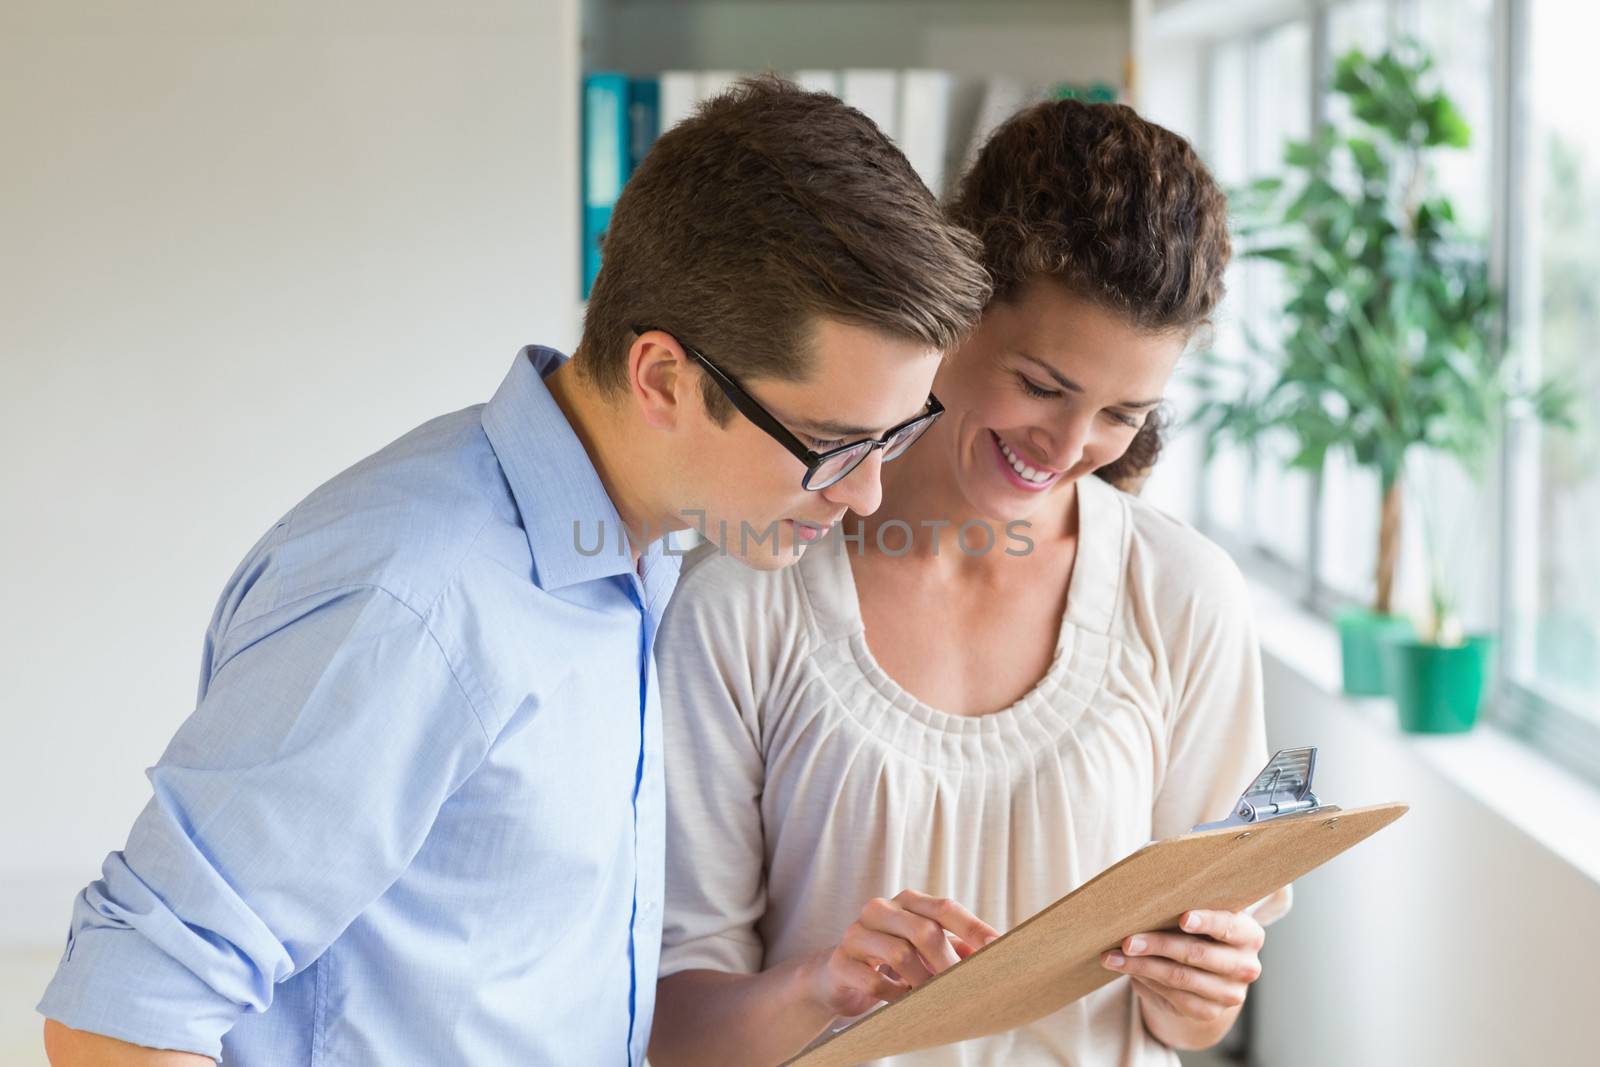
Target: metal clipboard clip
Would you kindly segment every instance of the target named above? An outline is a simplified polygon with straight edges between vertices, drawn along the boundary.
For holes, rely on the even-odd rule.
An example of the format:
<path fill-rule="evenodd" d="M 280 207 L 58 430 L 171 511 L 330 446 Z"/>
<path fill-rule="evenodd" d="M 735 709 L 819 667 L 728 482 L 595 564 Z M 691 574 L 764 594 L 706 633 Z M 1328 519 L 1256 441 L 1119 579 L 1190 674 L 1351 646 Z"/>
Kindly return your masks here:
<path fill-rule="evenodd" d="M 1316 810 L 1322 805 L 1311 789 L 1317 750 L 1314 746 L 1279 750 L 1240 797 L 1231 814 L 1223 820 L 1199 824 L 1192 829 L 1199 831 L 1260 823 L 1288 815 L 1302 814 Z"/>

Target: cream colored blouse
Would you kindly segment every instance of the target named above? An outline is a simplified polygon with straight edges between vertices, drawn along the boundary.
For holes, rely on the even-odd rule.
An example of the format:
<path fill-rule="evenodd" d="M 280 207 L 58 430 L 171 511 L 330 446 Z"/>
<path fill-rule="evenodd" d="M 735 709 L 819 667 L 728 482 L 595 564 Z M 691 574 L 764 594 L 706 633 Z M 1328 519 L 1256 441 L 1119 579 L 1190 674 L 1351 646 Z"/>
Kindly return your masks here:
<path fill-rule="evenodd" d="M 868 650 L 847 552 L 859 550 L 831 534 L 785 572 L 757 573 L 703 545 L 687 561 L 656 646 L 665 723 L 668 847 L 662 976 L 699 968 L 749 973 L 835 944 L 869 899 L 913 889 L 953 898 L 1004 932 L 1142 845 L 1223 816 L 1266 759 L 1258 650 L 1243 580 L 1229 556 L 1182 523 L 1092 477 L 1079 482 L 1079 548 L 1053 662 L 1035 688 L 1005 710 L 976 717 L 955 716 L 918 702 L 882 671 Z M 1146 1032 L 1128 978 L 1017 1031 L 880 1062 L 931 1067 L 987 1064 L 1176 1065 L 1177 1056 Z M 1269 923 L 1288 908 L 1288 889 L 1260 904 L 1256 918 Z"/>

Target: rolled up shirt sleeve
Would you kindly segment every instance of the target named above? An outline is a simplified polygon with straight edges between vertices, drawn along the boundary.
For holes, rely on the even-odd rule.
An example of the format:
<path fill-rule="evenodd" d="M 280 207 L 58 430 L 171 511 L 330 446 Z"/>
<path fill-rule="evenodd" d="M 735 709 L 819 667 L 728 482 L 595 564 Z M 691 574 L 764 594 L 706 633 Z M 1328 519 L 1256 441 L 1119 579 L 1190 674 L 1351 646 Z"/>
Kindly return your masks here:
<path fill-rule="evenodd" d="M 101 876 L 75 899 L 66 951 L 38 1011 L 69 1026 L 146 1046 L 221 1056 L 222 1037 L 244 1013 L 266 1011 L 278 983 L 310 965 L 359 914 L 395 881 L 420 849 L 442 804 L 483 759 L 490 741 L 476 712 L 470 688 L 440 648 L 424 617 L 383 589 L 356 586 L 308 596 L 236 625 L 218 637 L 200 701 L 149 775 L 155 793 L 134 824 L 124 849 L 107 856 Z"/>

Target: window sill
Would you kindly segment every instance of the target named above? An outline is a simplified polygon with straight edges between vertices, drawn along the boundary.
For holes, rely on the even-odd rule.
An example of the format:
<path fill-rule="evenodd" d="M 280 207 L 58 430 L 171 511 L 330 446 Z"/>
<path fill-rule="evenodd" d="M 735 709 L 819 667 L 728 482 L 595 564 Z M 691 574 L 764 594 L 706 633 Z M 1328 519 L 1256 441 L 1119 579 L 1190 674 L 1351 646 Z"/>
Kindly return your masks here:
<path fill-rule="evenodd" d="M 1249 575 L 1263 655 L 1292 670 L 1330 697 L 1330 704 L 1397 744 L 1403 745 L 1450 784 L 1600 885 L 1600 791 L 1490 722 L 1482 722 L 1471 732 L 1458 735 L 1414 735 L 1400 730 L 1390 699 L 1349 697 L 1342 693 L 1338 636 L 1333 625 L 1307 611 L 1264 578 Z"/>

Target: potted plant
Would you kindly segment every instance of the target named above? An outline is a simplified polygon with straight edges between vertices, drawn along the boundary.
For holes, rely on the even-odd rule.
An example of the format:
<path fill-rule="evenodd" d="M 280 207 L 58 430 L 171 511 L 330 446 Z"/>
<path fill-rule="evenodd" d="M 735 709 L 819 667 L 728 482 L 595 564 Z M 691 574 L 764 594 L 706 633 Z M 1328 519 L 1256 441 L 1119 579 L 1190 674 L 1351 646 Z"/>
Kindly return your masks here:
<path fill-rule="evenodd" d="M 1434 583 L 1434 617 L 1417 636 L 1411 621 L 1395 612 L 1394 591 L 1405 507 L 1407 458 L 1415 449 L 1436 449 L 1480 470 L 1507 405 L 1519 402 L 1540 419 L 1557 419 L 1566 400 L 1551 384 L 1527 391 L 1510 382 L 1495 345 L 1496 300 L 1489 283 L 1485 242 L 1469 238 L 1456 224 L 1452 203 L 1431 186 L 1430 162 L 1436 154 L 1466 147 L 1471 131 L 1447 95 L 1429 85 L 1430 58 L 1412 41 L 1372 58 L 1353 50 L 1338 60 L 1332 88 L 1349 105 L 1347 127 L 1324 126 L 1311 141 L 1292 143 L 1284 154 L 1287 175 L 1258 181 L 1236 195 L 1244 255 L 1281 264 L 1287 295 L 1281 310 L 1281 336 L 1270 346 L 1249 337 L 1250 358 L 1240 362 L 1209 353 L 1201 384 L 1208 397 L 1199 414 L 1211 450 L 1227 439 L 1255 448 L 1269 434 L 1293 441 L 1292 465 L 1319 477 L 1328 453 L 1340 448 L 1377 475 L 1381 496 L 1374 597 L 1371 604 L 1338 617 L 1346 692 L 1380 694 L 1389 688 L 1385 663 L 1405 671 L 1398 653 L 1383 654 L 1384 645 L 1441 649 L 1438 660 L 1483 656 L 1485 645 L 1456 636 L 1439 609 L 1448 602 L 1442 577 Z"/>
<path fill-rule="evenodd" d="M 1395 698 L 1400 724 L 1409 732 L 1450 733 L 1468 730 L 1475 724 L 1489 678 L 1496 643 L 1492 634 L 1467 632 L 1457 611 L 1455 585 L 1447 571 L 1442 519 L 1437 510 L 1438 500 L 1429 502 L 1426 477 L 1406 477 L 1407 483 L 1417 488 L 1410 498 L 1420 504 L 1427 568 L 1427 600 L 1420 628 L 1414 632 L 1392 632 L 1381 637 L 1378 649 L 1387 688 Z M 1464 450 L 1448 454 L 1463 464 L 1476 483 L 1481 478 L 1484 456 Z M 1475 426 L 1481 433 L 1479 440 L 1488 440 L 1494 431 L 1493 425 L 1474 416 L 1463 420 L 1463 431 Z"/>

